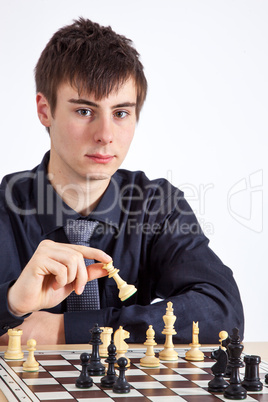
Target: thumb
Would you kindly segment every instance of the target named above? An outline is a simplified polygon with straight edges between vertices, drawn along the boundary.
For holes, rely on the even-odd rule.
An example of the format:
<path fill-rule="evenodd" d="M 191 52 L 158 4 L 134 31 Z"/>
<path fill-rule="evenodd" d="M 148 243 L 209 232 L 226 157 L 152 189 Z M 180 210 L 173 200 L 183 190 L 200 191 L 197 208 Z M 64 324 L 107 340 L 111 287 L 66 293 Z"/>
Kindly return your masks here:
<path fill-rule="evenodd" d="M 101 263 L 95 263 L 86 267 L 87 269 L 88 277 L 88 281 L 89 281 L 103 277 L 107 276 L 108 274 L 107 270 L 103 269 L 103 264 Z"/>

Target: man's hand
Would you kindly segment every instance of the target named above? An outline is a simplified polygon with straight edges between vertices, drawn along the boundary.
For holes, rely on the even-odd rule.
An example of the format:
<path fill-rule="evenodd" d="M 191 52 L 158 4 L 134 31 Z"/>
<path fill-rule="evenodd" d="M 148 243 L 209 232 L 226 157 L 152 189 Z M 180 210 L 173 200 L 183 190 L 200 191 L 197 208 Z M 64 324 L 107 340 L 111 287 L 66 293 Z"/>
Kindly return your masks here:
<path fill-rule="evenodd" d="M 54 307 L 67 297 L 74 289 L 77 294 L 82 293 L 87 282 L 107 275 L 107 271 L 102 269 L 102 265 L 112 261 L 111 257 L 100 250 L 84 246 L 68 244 L 58 243 L 48 240 L 44 240 L 39 245 L 36 251 L 13 286 L 9 289 L 8 296 L 8 302 L 10 310 L 15 316 L 22 316 L 29 313 L 43 309 Z M 101 261 L 101 263 L 95 263 L 87 267 L 85 265 L 84 258 Z"/>

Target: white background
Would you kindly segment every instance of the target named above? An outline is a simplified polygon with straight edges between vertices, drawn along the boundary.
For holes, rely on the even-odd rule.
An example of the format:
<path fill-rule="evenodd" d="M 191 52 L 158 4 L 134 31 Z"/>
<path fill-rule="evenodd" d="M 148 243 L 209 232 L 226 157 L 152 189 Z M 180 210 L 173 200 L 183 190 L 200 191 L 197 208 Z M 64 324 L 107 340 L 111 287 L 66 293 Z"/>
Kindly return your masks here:
<path fill-rule="evenodd" d="M 49 145 L 48 135 L 37 119 L 35 108 L 35 93 L 33 70 L 42 49 L 55 31 L 81 15 L 104 25 L 111 25 L 114 30 L 132 39 L 142 58 L 149 85 L 148 97 L 141 115 L 132 147 L 123 167 L 133 170 L 144 170 L 150 178 L 165 177 L 185 191 L 186 196 L 197 215 L 204 231 L 210 239 L 212 248 L 226 264 L 232 268 L 240 289 L 245 311 L 246 321 L 245 341 L 268 341 L 267 292 L 268 288 L 267 259 L 267 207 L 268 51 L 268 0 L 137 0 L 133 1 L 103 0 L 1 0 L 0 5 L 0 82 L 1 94 L 0 101 L 1 119 L 0 176 L 16 171 L 31 168 L 38 164 Z"/>

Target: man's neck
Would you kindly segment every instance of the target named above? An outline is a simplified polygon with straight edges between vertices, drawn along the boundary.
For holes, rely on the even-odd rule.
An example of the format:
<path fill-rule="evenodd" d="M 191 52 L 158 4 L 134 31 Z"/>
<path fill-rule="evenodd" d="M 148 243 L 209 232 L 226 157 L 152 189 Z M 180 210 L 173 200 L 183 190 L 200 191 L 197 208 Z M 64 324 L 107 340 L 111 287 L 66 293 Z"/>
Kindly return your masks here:
<path fill-rule="evenodd" d="M 54 189 L 57 193 L 67 205 L 75 211 L 84 216 L 88 215 L 95 209 L 108 186 L 111 180 L 107 178 L 103 179 L 93 179 L 81 178 L 74 180 L 67 177 L 58 172 L 54 171 L 50 163 L 49 162 L 48 169 L 48 177 Z"/>

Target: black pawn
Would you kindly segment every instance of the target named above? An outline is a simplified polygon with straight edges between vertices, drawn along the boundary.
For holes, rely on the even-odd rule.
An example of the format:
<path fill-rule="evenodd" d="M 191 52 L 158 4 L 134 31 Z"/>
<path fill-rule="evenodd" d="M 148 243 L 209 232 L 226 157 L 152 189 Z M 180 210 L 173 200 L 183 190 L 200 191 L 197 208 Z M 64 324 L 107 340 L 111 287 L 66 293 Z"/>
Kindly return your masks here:
<path fill-rule="evenodd" d="M 116 393 L 129 393 L 130 391 L 130 385 L 127 381 L 125 377 L 125 372 L 127 369 L 126 365 L 127 367 L 128 360 L 124 357 L 120 357 L 117 361 L 119 373 L 119 376 L 113 386 L 113 391 Z"/>
<path fill-rule="evenodd" d="M 93 385 L 93 381 L 89 375 L 87 369 L 88 364 L 89 360 L 90 357 L 88 353 L 85 352 L 80 355 L 81 364 L 82 366 L 82 370 L 80 376 L 77 378 L 76 383 L 76 387 L 81 388 L 89 388 Z"/>
<path fill-rule="evenodd" d="M 211 358 L 216 360 L 217 361 L 211 368 L 212 372 L 215 376 L 213 380 L 209 381 L 208 386 L 208 390 L 211 392 L 222 392 L 227 388 L 229 384 L 228 382 L 224 380 L 224 372 L 225 374 L 228 359 L 227 352 L 220 348 L 211 353 Z"/>
<path fill-rule="evenodd" d="M 89 375 L 96 376 L 104 375 L 105 373 L 105 366 L 101 363 L 101 359 L 99 353 L 99 347 L 102 343 L 101 338 L 100 340 L 100 335 L 102 331 L 98 324 L 94 324 L 96 325 L 90 330 L 91 334 L 91 339 L 89 343 L 90 344 L 92 345 L 92 352 L 89 365 L 88 366 L 88 371 Z"/>
<path fill-rule="evenodd" d="M 113 339 L 108 347 L 108 358 L 104 361 L 108 363 L 108 369 L 106 375 L 106 376 L 101 379 L 101 385 L 105 388 L 112 388 L 114 384 L 118 377 L 117 377 L 114 366 L 116 362 L 116 348 Z"/>
<path fill-rule="evenodd" d="M 228 347 L 229 348 L 230 358 L 229 363 L 231 368 L 230 385 L 225 389 L 224 393 L 224 397 L 228 399 L 237 400 L 242 400 L 247 397 L 247 393 L 246 389 L 242 386 L 240 378 L 240 374 L 239 372 L 240 368 L 244 366 L 244 365 L 240 357 L 243 350 L 243 346 L 240 341 L 239 332 L 238 328 L 234 328 L 233 333 L 231 337 L 231 341 Z"/>
<path fill-rule="evenodd" d="M 260 382 L 259 371 L 259 365 L 262 359 L 258 356 L 253 355 L 251 356 L 246 356 L 244 357 L 244 361 L 246 366 L 245 370 L 245 374 L 244 381 L 242 381 L 242 384 L 244 388 L 248 391 L 261 391 L 263 387 L 263 385 L 261 381 Z"/>
<path fill-rule="evenodd" d="M 265 383 L 268 384 L 268 374 L 266 374 L 265 377 Z"/>

